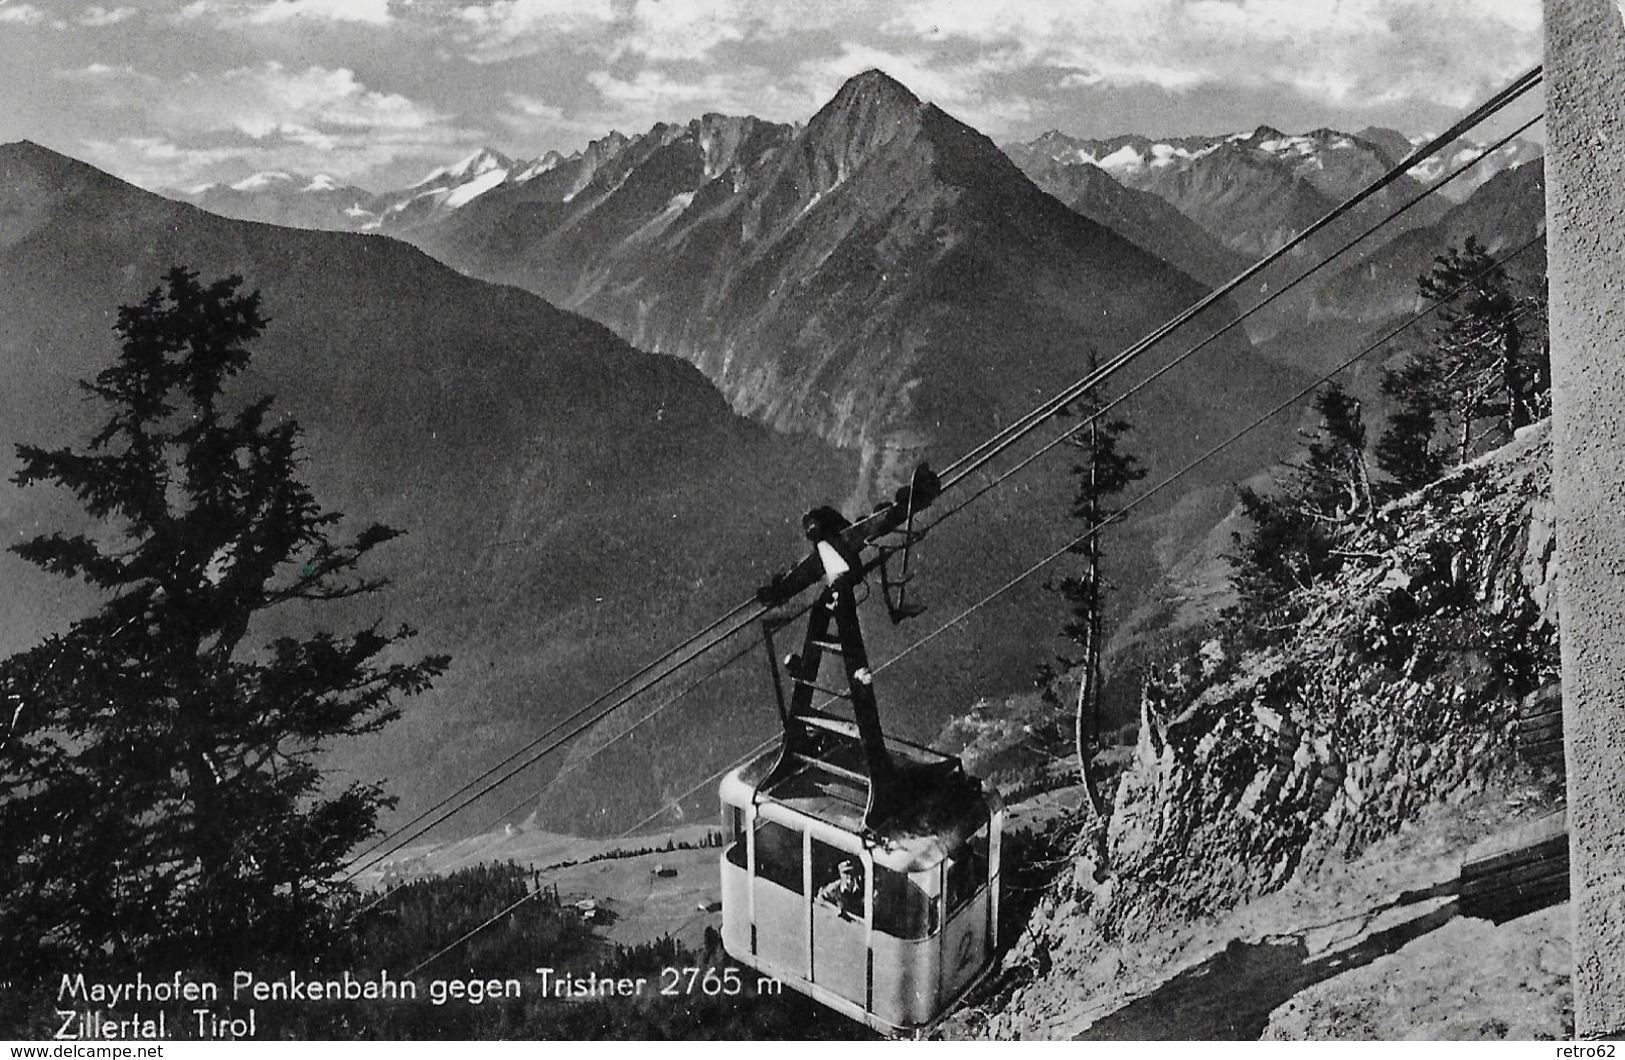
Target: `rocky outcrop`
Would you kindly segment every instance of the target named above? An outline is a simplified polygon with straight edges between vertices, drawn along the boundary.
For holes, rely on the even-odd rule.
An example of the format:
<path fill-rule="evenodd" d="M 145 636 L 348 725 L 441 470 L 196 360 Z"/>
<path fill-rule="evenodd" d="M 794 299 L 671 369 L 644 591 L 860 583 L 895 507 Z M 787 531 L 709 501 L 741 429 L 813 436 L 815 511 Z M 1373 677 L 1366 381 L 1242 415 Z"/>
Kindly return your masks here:
<path fill-rule="evenodd" d="M 1233 677 L 1207 688 L 1173 717 L 1145 717 L 1134 767 L 1125 775 L 1110 824 L 1108 850 L 1123 896 L 1141 890 L 1133 906 L 1199 913 L 1280 885 L 1302 866 L 1357 849 L 1408 820 L 1426 803 L 1474 792 L 1496 771 L 1510 767 L 1512 724 L 1520 700 L 1557 680 L 1556 617 L 1551 582 L 1552 543 L 1548 445 L 1543 429 L 1390 508 L 1350 546 L 1350 566 L 1335 584 L 1319 588 L 1309 614 L 1286 647 L 1240 660 Z"/>
<path fill-rule="evenodd" d="M 1544 423 L 1432 487 L 1388 506 L 1348 547 L 1348 565 L 1338 583 L 1317 589 L 1309 611 L 1282 645 L 1254 653 L 1147 690 L 1134 759 L 1122 776 L 1105 834 L 1078 838 L 1075 871 L 1061 875 L 1010 960 L 1037 978 L 1028 993 L 1058 989 L 1041 973 L 1056 964 L 1087 970 L 1129 948 L 1128 941 L 1176 922 L 1192 923 L 1299 880 L 1393 835 L 1423 815 L 1471 799 L 1531 767 L 1513 752 L 1520 703 L 1548 698 L 1557 682 L 1558 650 L 1548 427 Z M 1007 1026 L 1021 1025 L 1022 990 L 999 1017 Z"/>

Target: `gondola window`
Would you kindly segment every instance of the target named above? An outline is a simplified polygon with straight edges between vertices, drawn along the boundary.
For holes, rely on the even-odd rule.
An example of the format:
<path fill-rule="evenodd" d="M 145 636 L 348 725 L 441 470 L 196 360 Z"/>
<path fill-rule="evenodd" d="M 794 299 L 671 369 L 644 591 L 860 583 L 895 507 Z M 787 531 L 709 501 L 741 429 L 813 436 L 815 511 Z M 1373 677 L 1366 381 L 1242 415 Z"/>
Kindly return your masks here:
<path fill-rule="evenodd" d="M 756 876 L 799 894 L 803 892 L 803 837 L 799 831 L 771 821 L 758 818 L 755 834 Z"/>

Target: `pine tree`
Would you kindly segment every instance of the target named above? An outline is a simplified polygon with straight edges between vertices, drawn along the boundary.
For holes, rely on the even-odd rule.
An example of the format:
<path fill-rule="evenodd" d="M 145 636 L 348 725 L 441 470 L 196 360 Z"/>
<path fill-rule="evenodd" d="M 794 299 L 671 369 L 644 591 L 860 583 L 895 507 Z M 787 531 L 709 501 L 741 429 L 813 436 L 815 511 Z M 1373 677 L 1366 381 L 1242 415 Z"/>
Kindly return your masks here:
<path fill-rule="evenodd" d="M 1326 384 L 1316 394 L 1313 406 L 1320 419 L 1317 433 L 1305 436 L 1308 456 L 1299 469 L 1300 505 L 1307 508 L 1317 521 L 1341 524 L 1362 519 L 1373 507 L 1372 489 L 1366 454 L 1366 435 L 1360 403 L 1334 381 Z"/>
<path fill-rule="evenodd" d="M 1398 367 L 1384 370 L 1381 385 L 1383 395 L 1394 402 L 1387 429 L 1375 447 L 1377 467 L 1388 476 L 1379 491 L 1385 500 L 1413 492 L 1439 479 L 1448 464 L 1449 454 L 1435 443 L 1444 409 L 1438 378 L 1438 361 L 1431 353 L 1413 355 Z"/>
<path fill-rule="evenodd" d="M 1453 247 L 1435 258 L 1431 272 L 1418 278 L 1418 292 L 1424 299 L 1440 302 L 1439 323 L 1427 347 L 1384 373 L 1383 392 L 1397 403 L 1390 427 L 1376 448 L 1380 468 L 1393 480 L 1387 494 L 1407 493 L 1435 480 L 1447 466 L 1463 464 L 1484 450 L 1509 440 L 1515 432 L 1548 412 L 1551 368 L 1542 325 L 1543 298 L 1520 293 L 1516 282 L 1474 237 L 1469 236 L 1460 250 Z"/>
<path fill-rule="evenodd" d="M 448 665 L 444 656 L 384 663 L 411 629 L 282 635 L 257 643 L 272 612 L 372 593 L 384 583 L 353 574 L 365 556 L 398 532 L 373 524 L 348 541 L 332 540 L 339 515 L 324 511 L 299 478 L 298 427 L 273 416 L 269 397 L 234 407 L 222 391 L 250 362 L 247 347 L 265 328 L 258 294 L 242 294 L 236 277 L 203 286 L 192 271 L 175 267 L 143 302 L 120 309 L 115 330 L 123 346 L 115 362 L 81 387 L 111 409 L 105 424 L 84 449 L 19 446 L 18 485 L 51 483 L 72 492 L 99 527 L 90 533 L 41 535 L 11 550 L 47 571 L 83 580 L 107 596 L 100 610 L 38 646 L 0 663 L 0 699 L 11 725 L 0 748 L 0 946 L 19 958 L 58 964 L 91 956 L 111 963 L 229 961 L 312 946 L 347 851 L 376 830 L 377 813 L 391 802 L 376 784 L 329 784 L 317 760 L 331 740 L 374 732 L 398 715 L 397 697 L 423 690 Z"/>
<path fill-rule="evenodd" d="M 1316 392 L 1313 407 L 1321 419 L 1315 432 L 1304 435 L 1308 455 L 1276 480 L 1274 492 L 1266 493 L 1243 485 L 1238 491 L 1241 513 L 1251 526 L 1250 532 L 1233 534 L 1236 551 L 1228 556 L 1233 568 L 1232 583 L 1239 600 L 1229 613 L 1231 632 L 1246 643 L 1266 642 L 1294 619 L 1290 603 L 1294 595 L 1336 572 L 1342 563 L 1336 553 L 1337 542 L 1354 526 L 1368 519 L 1375 503 L 1366 454 L 1366 435 L 1360 403 L 1333 381 Z"/>
<path fill-rule="evenodd" d="M 1086 529 L 1099 527 L 1070 550 L 1082 558 L 1081 570 L 1051 583 L 1068 603 L 1068 615 L 1062 629 L 1063 635 L 1082 649 L 1082 657 L 1075 661 L 1081 671 L 1074 721 L 1074 743 L 1086 785 L 1089 781 L 1087 765 L 1089 743 L 1100 741 L 1104 583 L 1102 576 L 1102 530 L 1118 514 L 1111 501 L 1147 473 L 1134 456 L 1122 450 L 1121 439 L 1131 426 L 1123 419 L 1102 420 L 1099 413 L 1103 403 L 1092 399 L 1085 407 L 1086 422 L 1078 428 L 1068 442 L 1079 455 L 1071 470 L 1077 484 L 1070 512 Z M 1091 353 L 1091 371 L 1096 367 Z"/>

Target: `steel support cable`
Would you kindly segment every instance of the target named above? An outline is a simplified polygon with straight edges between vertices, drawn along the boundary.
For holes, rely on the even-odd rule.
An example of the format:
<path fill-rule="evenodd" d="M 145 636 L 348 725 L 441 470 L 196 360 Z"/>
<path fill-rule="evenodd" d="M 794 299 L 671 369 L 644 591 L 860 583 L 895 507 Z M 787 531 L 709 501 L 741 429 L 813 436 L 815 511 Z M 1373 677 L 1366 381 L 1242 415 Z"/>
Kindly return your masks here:
<path fill-rule="evenodd" d="M 392 831 L 385 841 L 386 848 L 381 850 L 376 844 L 342 879 L 350 880 L 491 791 L 637 696 L 673 675 L 690 663 L 756 621 L 766 611 L 754 599 L 740 604 L 687 640 L 615 687 L 623 689 L 677 652 L 693 644 L 746 609 L 754 608 L 756 612 L 723 634 L 714 636 L 685 657 L 668 666 L 642 686 L 623 695 L 589 719 L 495 780 L 489 781 L 490 777 L 532 751 L 551 736 L 584 716 L 611 696 L 614 690 L 605 693 L 552 726 L 542 735 L 534 739 L 482 774 L 414 819 L 414 824 Z M 433 817 L 437 811 L 455 801 L 456 805 Z"/>
<path fill-rule="evenodd" d="M 922 532 L 928 532 L 1043 456 L 1181 364 L 1276 299 L 1283 296 L 1349 250 L 1507 144 L 1543 118 L 1543 113 L 1534 116 L 1476 156 L 1441 178 L 1267 297 L 1192 346 L 1139 382 L 1086 416 L 1077 425 L 1058 435 L 1008 469 L 995 476 L 930 523 Z"/>
<path fill-rule="evenodd" d="M 717 780 L 730 770 L 742 765 L 771 748 L 781 738 L 776 734 L 760 743 L 684 791 L 678 796 L 643 818 L 618 835 L 616 838 L 625 838 L 670 810 L 680 807 L 682 802 Z M 819 706 L 826 706 L 833 701 L 827 700 Z"/>
<path fill-rule="evenodd" d="M 1402 176 L 1411 168 L 1489 116 L 1494 114 L 1540 82 L 1543 68 L 1537 66 L 1520 77 L 1446 131 L 1415 150 L 1394 168 L 1357 194 L 1334 209 L 1275 252 L 1251 266 L 1229 282 L 1177 316 L 1110 362 L 1081 380 L 1077 381 L 1059 395 L 1051 399 L 977 446 L 950 465 L 944 474 L 951 474 L 965 464 L 971 465 L 943 483 L 944 491 L 956 485 L 972 472 L 990 460 L 1001 451 L 1017 441 L 1079 396 L 1101 383 L 1151 346 L 1281 257 L 1379 191 Z M 444 805 L 470 789 L 522 755 L 572 720 L 601 703 L 616 692 L 650 671 L 677 652 L 728 620 L 752 602 L 745 601 L 684 642 L 648 664 L 642 669 L 559 723 L 471 781 L 454 793 L 420 814 L 406 825 L 393 831 L 362 854 L 363 858 L 371 854 L 402 831 L 415 825 Z M 1125 399 L 1206 344 L 1238 324 L 1250 314 L 1257 311 L 1324 266 L 1331 258 L 1323 260 L 1292 282 L 1237 318 L 1149 378 L 1120 397 L 1117 401 Z M 1399 214 L 1413 206 L 1425 196 L 1455 177 L 1463 168 L 1437 182 L 1331 256 L 1336 257 Z M 402 844 L 397 844 L 388 851 L 351 870 L 346 879 L 351 878 L 396 849 Z M 1058 439 L 1023 461 L 1019 467 L 1023 467 L 1039 455 L 1059 443 Z M 969 499 L 933 522 L 932 526 L 937 525 L 968 504 Z M 674 667 L 670 672 L 660 675 L 646 687 L 651 687 L 675 671 Z M 443 816 L 410 837 L 407 841 L 443 820 Z M 978 497 L 989 490 L 991 485 L 978 490 L 971 499 Z M 1113 406 L 1109 405 L 1095 414 L 1100 415 Z M 615 705 L 619 706 L 632 697 L 626 697 Z M 995 480 L 994 485 L 1006 478 L 1007 474 Z"/>
<path fill-rule="evenodd" d="M 753 637 L 739 650 L 679 692 L 665 700 L 627 728 L 578 760 L 567 764 L 553 779 L 555 781 L 565 775 L 577 771 L 610 746 L 629 736 L 646 723 L 687 696 L 697 688 L 715 678 L 723 671 L 735 665 L 758 647 L 765 644 L 765 637 Z M 488 823 L 488 828 L 541 794 L 543 790 L 537 790 L 504 810 Z M 817 605 L 809 601 L 776 621 L 779 625 L 786 625 L 794 622 Z M 825 700 L 819 707 L 830 705 L 833 700 Z"/>
<path fill-rule="evenodd" d="M 626 838 L 644 825 L 678 805 L 729 770 L 747 761 L 771 747 L 779 738 L 775 735 L 734 760 L 681 794 L 672 802 L 668 803 L 619 834 L 615 838 Z M 404 977 L 409 978 L 512 913 L 522 905 L 542 893 L 539 886 L 536 891 L 529 892 L 483 922 L 440 949 L 407 971 Z"/>
<path fill-rule="evenodd" d="M 1079 424 L 1053 439 L 981 487 L 935 519 L 921 531 L 922 535 L 934 529 L 983 495 L 1020 471 L 1093 422 L 1136 394 L 1262 309 L 1312 277 L 1351 249 L 1509 143 L 1542 119 L 1543 114 L 1537 114 L 1469 160 L 1435 181 L 1261 301 L 1185 351 L 1150 375 L 1085 418 Z M 687 694 L 687 689 L 658 707 L 631 728 L 636 728 Z M 732 664 L 746 652 L 741 652 L 718 668 Z M 568 768 L 579 769 L 592 755 Z M 629 734 L 630 729 L 614 740 Z"/>
<path fill-rule="evenodd" d="M 556 723 L 546 731 L 463 785 L 450 795 L 443 798 L 404 824 L 397 827 L 359 854 L 357 858 L 365 858 L 399 834 L 413 827 L 451 801 L 459 797 L 521 756 L 584 712 L 592 709 L 645 675 L 699 639 L 706 636 L 756 601 L 748 600 L 740 603 L 699 631 L 644 665 L 637 671 L 601 694 L 569 717 Z M 362 869 L 356 869 L 345 878 L 351 878 Z"/>
<path fill-rule="evenodd" d="M 1537 66 L 1516 79 L 1447 130 L 1414 150 L 1402 161 L 1358 193 L 1335 208 L 1274 252 L 1257 262 L 1197 303 L 1173 318 L 1115 358 L 1002 430 L 958 459 L 946 469 L 945 475 L 952 475 L 943 482 L 944 491 L 954 486 L 1006 448 L 1012 445 L 1087 391 L 1099 385 L 1162 339 L 1319 232 L 1389 185 L 1398 180 L 1417 164 L 1500 110 L 1540 83 L 1543 67 Z M 1298 277 L 1212 334 L 1092 415 L 1087 422 L 1091 422 L 1178 364 L 1314 274 L 1397 216 L 1410 208 L 1520 133 L 1538 120 L 1538 115 L 1504 138 L 1493 147 L 1427 188 L 1330 255 L 1322 259 Z M 601 719 L 638 694 L 674 673 L 689 661 L 714 645 L 713 643 L 657 677 L 648 685 L 617 702 L 586 725 L 580 726 L 523 765 L 460 804 L 394 847 L 353 870 L 346 878 L 350 878 L 418 835 L 432 827 L 502 783 Z M 607 692 L 527 745 L 461 788 L 457 794 L 465 792 L 506 764 L 511 762 L 571 720 L 579 717 L 612 694 L 668 658 L 674 653 L 723 623 L 751 603 L 747 600 L 714 622 L 703 631 L 648 665 L 636 675 Z M 934 528 L 1005 479 L 1023 468 L 1073 434 L 1075 428 L 1053 440 L 1026 458 L 1014 468 L 999 476 L 931 524 Z M 1120 519 L 1127 511 L 1165 486 L 1171 479 L 1166 481 L 1133 502 L 1112 520 Z M 633 726 L 634 729 L 693 689 L 691 688 L 663 704 Z M 1177 474 L 1181 475 L 1218 453 L 1216 448 Z M 709 675 L 713 676 L 745 653 L 741 652 Z M 1279 412 L 1278 408 L 1265 414 L 1260 423 Z M 414 820 L 419 822 L 436 808 L 432 808 Z M 905 649 L 904 655 L 924 641 Z M 732 637 L 742 626 L 727 634 Z M 1305 394 L 1301 394 L 1291 400 L 1299 400 Z M 608 742 L 613 743 L 619 736 Z"/>
<path fill-rule="evenodd" d="M 737 651 L 719 663 L 709 671 L 658 705 L 623 731 L 592 750 L 580 759 L 563 767 L 553 780 L 580 769 L 610 746 L 625 738 L 659 714 L 743 659 L 765 641 L 760 637 L 752 637 Z M 541 794 L 543 789 L 538 789 L 504 810 L 488 823 L 488 828 Z M 783 619 L 785 623 L 793 622 L 813 608 L 813 602 L 802 605 Z M 600 721 L 631 700 L 627 699 L 600 713 L 593 723 Z M 720 639 L 719 643 L 736 635 L 760 615 L 736 627 Z M 540 754 L 525 767 L 544 756 Z M 647 691 L 651 685 L 640 691 Z"/>
<path fill-rule="evenodd" d="M 583 759 L 567 765 L 554 779 L 580 769 L 611 745 L 626 737 L 661 712 L 687 696 L 699 687 L 713 679 L 723 671 L 736 664 L 763 642 L 761 638 L 753 637 L 739 650 L 683 689 L 663 702 L 627 729 L 591 751 Z M 653 687 L 652 683 L 640 691 L 599 713 L 589 725 L 579 728 L 569 737 L 563 738 L 503 778 L 484 789 L 469 801 L 475 801 L 555 750 L 570 738 L 604 718 L 639 694 Z M 486 824 L 487 829 L 540 795 L 544 789 L 538 789 L 505 809 Z M 390 890 L 382 893 L 349 915 L 351 922 L 387 901 L 397 890 Z M 811 609 L 815 604 L 808 602 L 784 618 L 785 622 L 792 622 Z M 725 641 L 738 633 L 759 616 L 753 616 L 750 620 L 737 626 L 717 640 L 717 644 Z M 464 807 L 460 806 L 449 812 L 454 813 Z M 711 647 L 707 646 L 697 656 Z"/>
<path fill-rule="evenodd" d="M 542 892 L 540 888 L 535 891 L 530 891 L 491 917 L 408 970 L 403 977 L 409 980 L 421 970 L 481 932 L 497 923 Z"/>
<path fill-rule="evenodd" d="M 566 763 L 550 781 L 552 783 L 583 768 L 593 759 L 613 745 L 628 737 L 656 716 L 677 703 L 755 651 L 762 641 L 753 637 L 738 650 L 709 671 L 666 699 L 623 731 L 610 738 L 578 760 Z M 530 802 L 540 797 L 545 788 L 532 792 L 499 813 L 486 827 L 491 827 Z"/>
<path fill-rule="evenodd" d="M 1509 84 L 1439 135 L 1417 148 L 1395 166 L 1283 245 L 1157 328 L 1108 362 L 1003 428 L 943 470 L 943 490 L 948 489 L 1024 436 L 1083 394 L 1104 382 L 1161 340 L 1234 291 L 1257 274 L 1391 184 L 1403 177 L 1410 169 L 1491 116 L 1540 83 L 1543 69 L 1538 65 Z"/>
<path fill-rule="evenodd" d="M 1395 327 L 1323 376 L 1259 416 L 1245 427 L 1174 472 L 1140 495 L 1110 518 L 1093 527 L 967 608 L 952 619 L 872 669 L 877 674 L 961 622 L 978 610 L 1111 525 L 1122 520 L 1134 508 L 1147 501 L 1272 418 L 1311 394 L 1319 387 L 1376 350 L 1384 346 L 1395 337 L 1438 309 L 1448 298 L 1464 288 L 1470 280 L 1452 289 L 1450 295 L 1433 302 Z M 934 527 L 960 510 L 972 500 L 1015 473 L 1073 433 L 1069 431 L 1003 474 L 933 523 Z M 685 696 L 694 686 L 689 687 L 656 708 L 629 729 L 592 752 L 569 768 L 579 769 L 604 749 Z M 735 662 L 755 647 L 754 639 L 751 644 L 720 665 L 716 670 L 695 682 L 696 686 Z M 1537 236 L 1523 244 L 1482 271 L 1508 261 L 1527 250 L 1543 237 Z M 732 766 L 731 765 L 702 781 L 678 797 L 678 804 Z M 669 803 L 633 826 L 625 835 L 672 808 L 677 803 Z M 772 743 L 770 739 L 749 754 L 754 755 Z M 835 700 L 827 698 L 819 707 L 831 705 Z M 1472 279 L 1476 279 L 1482 273 L 1475 273 Z M 1148 378 L 1141 386 L 1152 381 Z M 1097 415 L 1108 410 L 1108 406 Z"/>
<path fill-rule="evenodd" d="M 607 740 L 578 760 L 568 763 L 553 777 L 553 781 L 584 768 L 589 762 L 614 744 L 628 737 L 656 716 L 685 698 L 697 688 L 715 678 L 723 671 L 735 665 L 765 642 L 762 637 L 753 637 L 740 649 L 702 676 L 652 709 L 626 729 Z M 511 805 L 489 820 L 485 828 L 490 828 L 507 816 L 541 795 L 544 789 L 538 789 Z M 815 603 L 806 603 L 777 621 L 781 624 L 793 623 L 813 607 Z M 754 755 L 772 743 L 770 739 L 749 754 Z M 683 798 L 698 790 L 697 786 L 684 793 Z M 633 826 L 634 830 L 651 818 L 646 818 Z M 830 705 L 833 700 L 825 700 L 819 707 Z M 620 834 L 619 838 L 631 834 L 629 830 Z M 655 813 L 664 813 L 668 806 Z M 708 779 L 720 776 L 720 771 Z M 371 909 L 371 904 L 362 910 Z"/>
<path fill-rule="evenodd" d="M 1096 524 L 989 593 L 940 626 L 873 668 L 872 672 L 878 674 L 957 625 L 983 607 L 1122 518 L 1132 510 L 1310 394 L 1433 313 L 1479 277 L 1508 262 L 1544 239 L 1543 233 L 1529 239 L 1452 288 L 1305 387 L 1255 419 L 1134 498 L 1122 510 Z M 622 832 L 618 838 L 623 838 L 672 809 L 729 770 L 770 748 L 779 738 L 774 735 L 704 779 Z M 407 971 L 408 978 L 487 928 L 498 922 L 540 891 L 526 895 Z M 818 705 L 824 707 L 834 702 L 833 697 Z"/>
<path fill-rule="evenodd" d="M 1121 510 L 1091 527 L 1068 543 L 1031 566 L 930 633 L 911 644 L 872 670 L 877 674 L 963 621 L 971 614 L 1121 519 L 1130 511 L 1212 458 L 1275 416 L 1291 407 L 1359 361 L 1387 344 L 1400 334 L 1432 314 L 1475 280 L 1524 252 L 1544 239 L 1543 233 L 1531 238 L 1512 251 L 1498 258 L 1414 314 L 1298 392 L 1257 417 L 1248 424 L 1137 496 Z"/>
<path fill-rule="evenodd" d="M 1094 526 L 967 608 L 950 620 L 873 668 L 873 673 L 879 673 L 964 620 L 971 614 L 1123 517 L 1133 507 L 1146 501 L 1269 420 L 1292 406 L 1435 311 L 1481 276 L 1530 249 L 1545 237 L 1541 235 L 1528 240 L 1452 288 L 1448 294 L 1431 302 L 1307 386 L 1259 416 L 1244 427 L 1183 466 L 1137 497 L 1118 513 Z M 623 837 L 672 809 L 724 772 L 771 746 L 775 736 L 699 783 L 631 827 Z M 817 706 L 824 707 L 834 702 L 830 698 Z"/>

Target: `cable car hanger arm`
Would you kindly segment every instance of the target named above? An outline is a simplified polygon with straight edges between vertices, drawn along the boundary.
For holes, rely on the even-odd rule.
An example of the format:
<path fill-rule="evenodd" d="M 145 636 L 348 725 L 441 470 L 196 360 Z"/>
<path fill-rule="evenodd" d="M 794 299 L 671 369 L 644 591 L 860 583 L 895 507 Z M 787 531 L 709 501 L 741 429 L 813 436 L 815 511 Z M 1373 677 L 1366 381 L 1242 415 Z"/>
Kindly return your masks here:
<path fill-rule="evenodd" d="M 891 501 L 881 503 L 868 515 L 850 524 L 832 508 L 824 507 L 811 510 L 803 518 L 803 529 L 814 550 L 789 570 L 775 574 L 769 583 L 758 588 L 755 595 L 758 603 L 769 608 L 781 606 L 830 575 L 826 559 L 818 546 L 827 545 L 843 558 L 855 577 L 860 578 L 884 559 L 883 555 L 865 562 L 860 560 L 862 549 L 906 527 L 905 550 L 919 534 L 912 529 L 914 517 L 935 501 L 942 491 L 939 477 L 924 463 L 916 467 L 909 483 L 899 488 Z"/>

